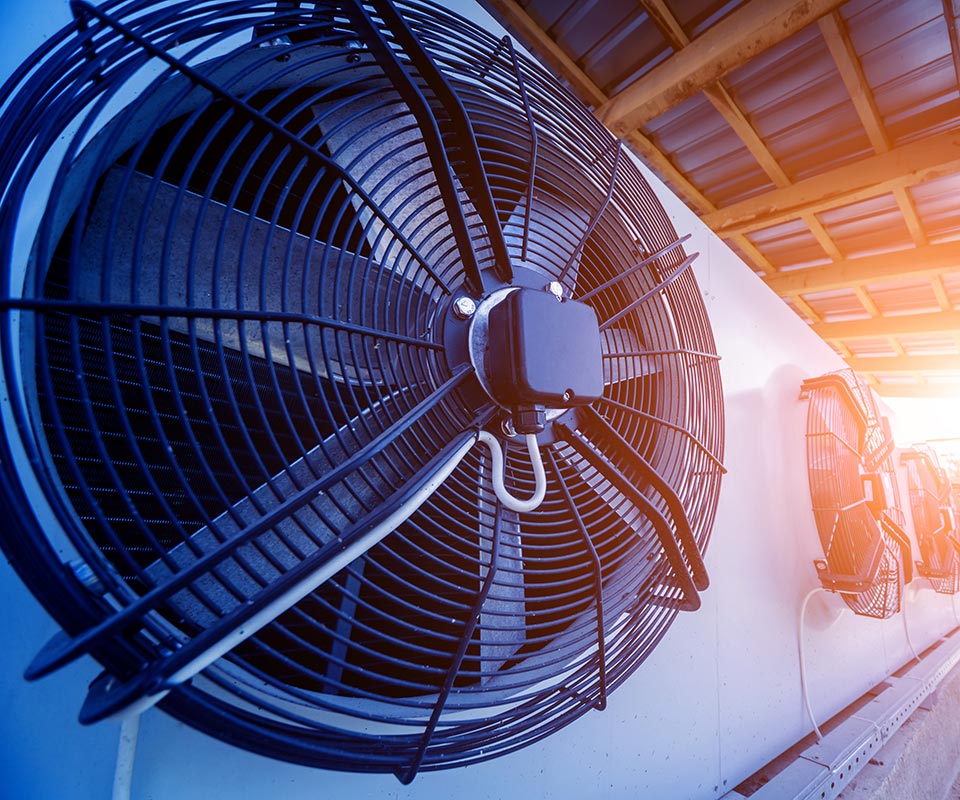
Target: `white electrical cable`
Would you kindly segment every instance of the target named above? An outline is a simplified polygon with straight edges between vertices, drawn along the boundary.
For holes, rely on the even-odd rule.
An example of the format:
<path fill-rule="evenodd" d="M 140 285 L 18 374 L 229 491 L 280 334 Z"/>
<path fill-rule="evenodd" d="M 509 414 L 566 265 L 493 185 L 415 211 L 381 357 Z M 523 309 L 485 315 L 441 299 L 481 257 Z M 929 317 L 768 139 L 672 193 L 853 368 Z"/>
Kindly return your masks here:
<path fill-rule="evenodd" d="M 130 800 L 131 796 L 134 765 L 140 725 L 140 713 L 126 715 L 121 724 L 118 744 L 116 765 L 112 790 L 112 800 Z"/>
<path fill-rule="evenodd" d="M 901 612 L 905 637 L 909 648 L 918 664 L 921 660 L 913 644 L 908 630 L 906 608 L 907 610 L 906 595 L 906 591 L 904 591 L 902 598 L 902 608 Z"/>
<path fill-rule="evenodd" d="M 511 495 L 505 488 L 503 451 L 498 440 L 487 431 L 479 431 L 475 439 L 466 439 L 425 483 L 422 487 L 371 530 L 322 564 L 312 573 L 306 576 L 257 612 L 249 619 L 199 654 L 167 679 L 168 685 L 179 685 L 187 681 L 279 616 L 374 546 L 403 523 L 433 494 L 477 443 L 482 442 L 490 449 L 492 460 L 491 468 L 494 491 L 503 506 L 518 512 L 528 512 L 537 508 L 544 498 L 546 489 L 546 475 L 535 434 L 526 434 L 526 440 L 535 476 L 535 492 L 528 500 L 522 500 Z M 161 700 L 170 690 L 165 689 L 153 694 L 142 696 L 114 714 L 112 718 L 122 718 L 126 715 L 141 713 Z"/>
<path fill-rule="evenodd" d="M 818 726 L 812 710 L 806 679 L 805 650 L 803 632 L 805 614 L 809 600 L 817 593 L 827 591 L 822 587 L 817 587 L 809 591 L 802 601 L 799 618 L 798 643 L 801 692 L 806 711 L 818 740 L 822 740 L 823 736 Z"/>
<path fill-rule="evenodd" d="M 486 431 L 479 431 L 477 441 L 486 444 L 490 451 L 492 460 L 491 468 L 493 487 L 496 496 L 503 506 L 516 512 L 528 512 L 536 509 L 544 499 L 546 487 L 546 477 L 538 442 L 535 434 L 526 434 L 525 438 L 534 472 L 535 480 L 535 491 L 529 499 L 522 500 L 510 494 L 504 484 L 504 461 L 502 449 L 498 439 L 492 434 Z"/>

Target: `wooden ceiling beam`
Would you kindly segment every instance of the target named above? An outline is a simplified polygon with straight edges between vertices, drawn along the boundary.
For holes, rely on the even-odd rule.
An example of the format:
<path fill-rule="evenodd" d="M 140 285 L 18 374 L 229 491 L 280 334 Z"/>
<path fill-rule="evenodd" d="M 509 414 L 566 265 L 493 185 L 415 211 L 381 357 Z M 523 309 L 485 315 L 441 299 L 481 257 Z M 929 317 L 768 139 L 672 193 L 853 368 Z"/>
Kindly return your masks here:
<path fill-rule="evenodd" d="M 835 11 L 819 20 L 818 25 L 870 142 L 876 153 L 888 152 L 891 146 L 882 118 L 850 35 L 839 13 Z M 911 237 L 916 245 L 926 244 L 927 238 L 914 203 L 905 188 L 901 186 L 893 188 L 894 195 Z"/>
<path fill-rule="evenodd" d="M 835 11 L 818 19 L 818 25 L 825 41 L 872 146 L 878 152 L 884 152 L 890 149 L 890 143 L 863 69 L 845 26 L 839 14 Z"/>
<path fill-rule="evenodd" d="M 874 155 L 803 180 L 783 189 L 777 189 L 719 209 L 703 216 L 703 221 L 721 236 L 744 234 L 796 219 L 806 213 L 817 213 L 891 192 L 898 187 L 913 185 L 960 171 L 960 131 L 950 131 L 898 147 L 881 154 Z"/>
<path fill-rule="evenodd" d="M 845 259 L 826 266 L 779 273 L 765 279 L 768 286 L 780 296 L 789 296 L 862 286 L 901 279 L 930 277 L 960 269 L 960 240 L 854 259 Z"/>
<path fill-rule="evenodd" d="M 482 4 L 516 37 L 529 45 L 554 72 L 569 84 L 584 103 L 594 107 L 605 102 L 608 96 L 592 80 L 526 12 L 515 0 L 481 0 Z M 634 152 L 691 207 L 701 215 L 715 211 L 717 207 L 708 200 L 651 140 L 638 130 L 631 130 L 623 138 Z M 745 236 L 732 236 L 731 240 L 757 268 L 769 272 L 773 270 L 771 264 Z M 647 0 L 663 7 L 661 0 Z"/>
<path fill-rule="evenodd" d="M 951 334 L 960 330 L 960 311 L 942 311 L 929 313 L 878 317 L 858 320 L 835 322 L 821 322 L 813 325 L 812 330 L 826 340 L 841 340 L 922 334 Z"/>
<path fill-rule="evenodd" d="M 704 88 L 704 95 L 714 108 L 724 119 L 767 175 L 775 186 L 782 188 L 791 184 L 789 177 L 722 82 L 718 81 Z M 644 9 L 671 47 L 678 51 L 690 45 L 690 40 L 683 28 L 664 0 L 638 0 Z M 807 225 L 828 256 L 834 261 L 842 257 L 836 245 L 816 216 L 811 214 L 803 216 L 803 222 Z M 736 243 L 751 262 L 759 266 L 769 274 L 777 271 L 756 246 L 742 236 L 737 238 Z M 638 136 L 640 131 L 635 131 L 627 136 Z"/>
<path fill-rule="evenodd" d="M 960 371 L 960 354 L 946 354 L 942 355 L 908 355 L 865 357 L 851 357 L 846 359 L 850 367 L 859 372 L 868 373 L 887 372 L 910 373 L 919 373 L 933 371 Z"/>
<path fill-rule="evenodd" d="M 842 4 L 843 0 L 748 0 L 748 2 L 708 29 L 683 49 L 624 88 L 597 109 L 597 116 L 618 135 L 622 136 L 668 110 L 770 47 L 782 41 Z"/>

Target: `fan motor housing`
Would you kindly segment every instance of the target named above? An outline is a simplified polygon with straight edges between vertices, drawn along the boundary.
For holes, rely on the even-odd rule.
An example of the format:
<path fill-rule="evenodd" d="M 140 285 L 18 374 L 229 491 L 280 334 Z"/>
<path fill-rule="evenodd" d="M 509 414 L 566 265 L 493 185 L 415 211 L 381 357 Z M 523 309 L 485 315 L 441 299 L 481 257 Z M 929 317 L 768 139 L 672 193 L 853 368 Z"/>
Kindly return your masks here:
<path fill-rule="evenodd" d="M 589 305 L 571 300 L 561 300 L 549 292 L 523 288 L 509 294 L 491 310 L 489 334 L 491 384 L 496 400 L 504 406 L 540 405 L 554 408 L 590 404 L 603 394 L 603 379 L 600 334 L 596 313 Z"/>

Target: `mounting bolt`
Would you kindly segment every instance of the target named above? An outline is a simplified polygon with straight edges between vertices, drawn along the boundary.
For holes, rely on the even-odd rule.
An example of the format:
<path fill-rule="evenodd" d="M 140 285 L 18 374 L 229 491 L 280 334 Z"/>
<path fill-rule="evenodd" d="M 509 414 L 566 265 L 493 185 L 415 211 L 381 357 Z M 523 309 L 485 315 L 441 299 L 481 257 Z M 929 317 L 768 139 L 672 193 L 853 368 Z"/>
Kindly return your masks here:
<path fill-rule="evenodd" d="M 555 296 L 558 300 L 562 300 L 564 291 L 563 286 L 559 281 L 550 281 L 545 288 L 546 291 Z"/>
<path fill-rule="evenodd" d="M 453 308 L 455 316 L 462 320 L 470 319 L 476 311 L 477 306 L 474 300 L 467 296 L 461 296 L 454 301 Z"/>

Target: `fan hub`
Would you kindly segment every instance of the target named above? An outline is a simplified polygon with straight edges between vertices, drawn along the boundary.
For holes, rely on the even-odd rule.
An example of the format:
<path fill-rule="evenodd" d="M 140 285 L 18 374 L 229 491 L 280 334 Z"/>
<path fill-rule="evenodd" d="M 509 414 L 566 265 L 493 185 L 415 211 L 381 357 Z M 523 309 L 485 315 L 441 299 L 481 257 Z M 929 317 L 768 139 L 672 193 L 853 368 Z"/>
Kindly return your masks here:
<path fill-rule="evenodd" d="M 446 346 L 450 362 L 462 362 L 465 350 L 485 394 L 502 408 L 513 413 L 515 426 L 538 426 L 529 432 L 538 432 L 546 422 L 554 420 L 570 408 L 591 403 L 602 395 L 604 386 L 602 364 L 601 336 L 595 312 L 588 305 L 572 300 L 563 300 L 550 287 L 544 288 L 542 274 L 517 270 L 520 285 L 499 286 L 475 303 L 468 317 L 461 311 L 469 305 L 461 301 L 466 296 L 454 298 L 448 315 Z"/>
<path fill-rule="evenodd" d="M 511 293 L 491 309 L 488 330 L 489 355 L 488 368 L 495 399 L 502 405 L 512 408 L 533 405 L 564 407 L 589 404 L 603 395 L 603 379 L 599 325 L 595 311 L 584 303 L 558 298 L 554 292 L 523 288 Z"/>

